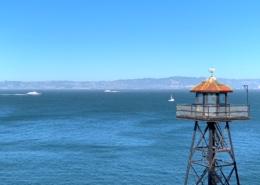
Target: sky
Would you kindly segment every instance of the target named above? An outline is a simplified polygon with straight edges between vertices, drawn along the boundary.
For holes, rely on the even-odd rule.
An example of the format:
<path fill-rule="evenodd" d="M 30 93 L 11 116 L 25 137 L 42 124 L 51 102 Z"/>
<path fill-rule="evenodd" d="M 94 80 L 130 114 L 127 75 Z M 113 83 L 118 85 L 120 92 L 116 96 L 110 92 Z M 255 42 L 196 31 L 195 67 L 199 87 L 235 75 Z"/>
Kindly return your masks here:
<path fill-rule="evenodd" d="M 125 79 L 154 78 L 166 78 L 175 76 L 204 77 L 210 76 L 208 68 L 216 68 L 214 76 L 219 78 L 240 79 L 260 78 L 260 1 L 256 0 L 247 1 L 231 0 L 117 0 L 0 0 L 0 81 L 41 81 L 58 80 L 81 81 L 107 81 Z"/>

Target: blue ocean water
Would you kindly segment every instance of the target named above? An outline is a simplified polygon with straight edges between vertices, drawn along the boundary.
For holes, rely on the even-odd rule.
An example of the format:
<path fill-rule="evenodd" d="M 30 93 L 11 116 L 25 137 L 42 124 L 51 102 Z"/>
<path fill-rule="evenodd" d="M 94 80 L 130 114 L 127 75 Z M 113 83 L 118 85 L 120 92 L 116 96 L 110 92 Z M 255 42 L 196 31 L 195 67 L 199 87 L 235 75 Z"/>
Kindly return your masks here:
<path fill-rule="evenodd" d="M 176 103 L 194 103 L 194 94 L 187 90 L 163 91 L 122 91 L 115 93 L 106 93 L 102 91 L 72 90 L 65 91 L 59 90 L 43 91 L 41 96 L 26 96 L 24 90 L 0 90 L 0 184 L 55 184 L 59 185 L 86 184 L 119 184 L 138 184 L 147 185 L 156 184 L 165 185 L 172 184 L 176 185 L 183 184 L 185 175 L 194 121 L 175 119 Z M 260 117 L 260 91 L 249 91 L 249 97 L 251 108 L 251 121 L 235 121 L 230 123 L 231 130 L 240 181 L 241 185 L 260 185 L 260 178 L 259 174 L 260 168 L 260 127 L 259 123 Z M 229 94 L 229 103 L 240 104 L 246 104 L 246 94 L 243 90 Z M 167 102 L 172 93 L 175 102 Z"/>

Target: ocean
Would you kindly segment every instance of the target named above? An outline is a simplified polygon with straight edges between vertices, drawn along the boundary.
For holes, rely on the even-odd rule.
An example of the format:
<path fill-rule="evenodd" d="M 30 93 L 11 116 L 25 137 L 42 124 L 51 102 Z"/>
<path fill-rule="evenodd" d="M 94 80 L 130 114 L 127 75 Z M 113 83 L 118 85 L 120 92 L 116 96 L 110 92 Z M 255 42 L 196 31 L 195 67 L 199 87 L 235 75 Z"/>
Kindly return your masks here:
<path fill-rule="evenodd" d="M 184 183 L 185 175 L 194 125 L 194 121 L 175 118 L 176 110 L 176 104 L 185 103 L 193 103 L 196 95 L 186 90 L 168 90 L 162 91 L 148 90 L 140 91 L 122 90 L 118 92 L 110 92 L 86 90 L 37 90 L 43 94 L 36 96 L 24 95 L 29 91 L 21 90 L 0 90 L 0 184 L 13 185 L 35 185 L 39 184 L 72 185 L 91 184 L 104 185 L 179 185 Z M 240 182 L 243 185 L 260 185 L 260 123 L 260 91 L 249 89 L 250 121 L 234 121 L 230 123 L 231 132 Z M 230 104 L 246 104 L 246 92 L 242 90 L 236 90 L 228 95 Z M 171 94 L 176 101 L 168 102 Z"/>

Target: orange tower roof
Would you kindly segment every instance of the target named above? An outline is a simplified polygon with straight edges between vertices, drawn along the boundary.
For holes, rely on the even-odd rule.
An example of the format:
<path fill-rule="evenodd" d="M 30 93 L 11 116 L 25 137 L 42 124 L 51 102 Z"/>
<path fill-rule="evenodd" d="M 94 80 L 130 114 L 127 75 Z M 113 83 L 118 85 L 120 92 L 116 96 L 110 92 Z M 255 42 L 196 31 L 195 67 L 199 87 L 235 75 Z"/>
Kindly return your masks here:
<path fill-rule="evenodd" d="M 190 92 L 233 92 L 233 90 L 228 86 L 224 84 L 219 81 L 214 77 L 213 78 L 212 76 L 208 78 L 196 85 L 190 89 Z"/>

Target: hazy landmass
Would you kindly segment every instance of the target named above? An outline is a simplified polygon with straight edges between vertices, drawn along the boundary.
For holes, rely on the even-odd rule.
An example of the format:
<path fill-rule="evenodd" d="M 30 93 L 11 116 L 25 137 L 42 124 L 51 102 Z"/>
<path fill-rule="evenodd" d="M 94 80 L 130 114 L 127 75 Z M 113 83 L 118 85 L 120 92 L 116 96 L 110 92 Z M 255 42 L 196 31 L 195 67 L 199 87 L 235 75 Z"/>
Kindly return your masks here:
<path fill-rule="evenodd" d="M 35 82 L 33 81 L 29 82 L 17 81 L 0 81 L 0 89 L 88 89 L 92 90 L 105 89 L 116 89 L 120 90 L 125 89 L 134 89 L 138 90 L 147 89 L 186 89 L 190 88 L 203 80 L 207 77 L 198 77 L 200 78 L 192 77 L 180 77 L 176 77 L 162 78 L 157 79 L 155 78 L 131 79 L 127 79 L 111 81 L 85 81 L 81 82 L 75 81 L 39 81 Z M 243 85 L 248 85 L 250 89 L 260 89 L 260 79 L 229 79 L 219 78 L 220 81 L 228 85 L 234 89 L 244 89 Z"/>

